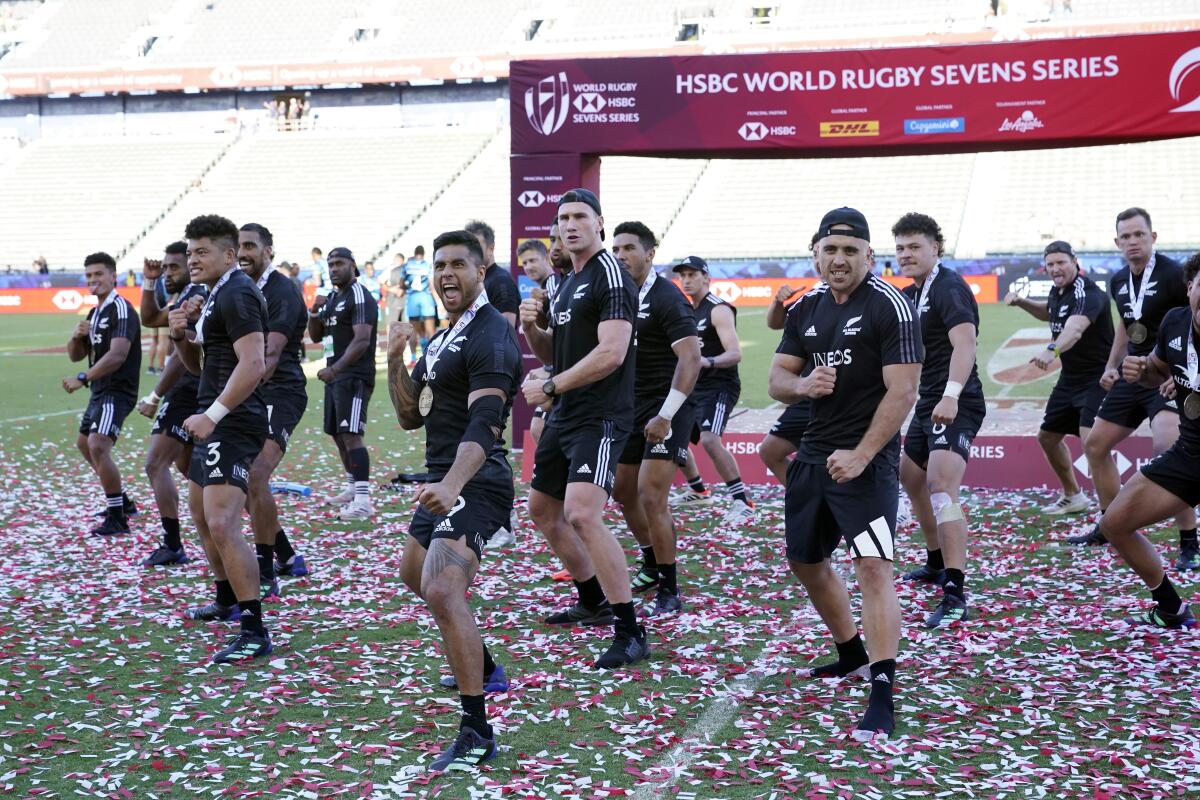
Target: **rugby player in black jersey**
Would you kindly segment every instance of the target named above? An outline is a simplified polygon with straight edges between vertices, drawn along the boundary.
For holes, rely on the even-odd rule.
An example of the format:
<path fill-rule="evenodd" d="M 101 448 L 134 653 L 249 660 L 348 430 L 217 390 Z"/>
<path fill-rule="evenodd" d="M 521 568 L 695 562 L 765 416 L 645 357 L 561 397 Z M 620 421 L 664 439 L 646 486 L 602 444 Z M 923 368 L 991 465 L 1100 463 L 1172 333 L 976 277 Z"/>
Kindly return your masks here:
<path fill-rule="evenodd" d="M 915 307 L 922 338 L 924 357 L 917 406 L 904 440 L 899 474 L 926 542 L 927 563 L 905 575 L 906 579 L 942 584 L 943 598 L 924 623 L 928 629 L 969 619 L 965 579 L 968 526 L 959 502 L 959 492 L 972 444 L 987 412 L 975 359 L 980 314 L 971 288 L 957 272 L 940 264 L 945 239 L 937 222 L 927 215 L 910 211 L 892 225 L 898 268 L 915 282 L 903 290 Z"/>
<path fill-rule="evenodd" d="M 1113 450 L 1148 418 L 1155 453 L 1162 453 L 1172 445 L 1178 436 L 1180 422 L 1177 401 L 1166 397 L 1161 390 L 1120 380 L 1120 369 L 1125 355 L 1146 356 L 1154 348 L 1159 323 L 1169 310 L 1187 304 L 1187 295 L 1182 268 L 1179 263 L 1153 249 L 1156 238 L 1148 212 L 1140 208 L 1129 208 L 1117 215 L 1115 242 L 1127 264 L 1110 278 L 1108 287 L 1121 319 L 1101 382 L 1107 392 L 1084 448 L 1099 501 L 1101 516 L 1120 488 L 1120 476 L 1113 459 Z M 1180 540 L 1180 555 L 1176 565 L 1181 569 L 1200 568 L 1200 547 L 1197 543 L 1195 511 L 1187 508 L 1176 517 Z M 1105 544 L 1097 525 L 1091 532 L 1069 539 L 1073 544 L 1096 545 Z"/>
<path fill-rule="evenodd" d="M 686 463 L 694 410 L 688 400 L 700 370 L 700 346 L 692 304 L 670 280 L 657 274 L 652 264 L 657 241 L 645 224 L 635 221 L 620 223 L 614 230 L 613 253 L 632 277 L 638 292 L 635 338 L 636 358 L 634 428 L 619 458 L 613 496 L 622 506 L 624 516 L 643 553 L 643 564 L 632 580 L 634 590 L 644 591 L 658 586 L 652 614 L 675 613 L 682 609 L 676 566 L 676 530 L 667 499 L 677 466 Z"/>
<path fill-rule="evenodd" d="M 1156 606 L 1130 621 L 1161 628 L 1191 628 L 1197 624 L 1188 604 L 1182 600 L 1167 575 L 1156 549 L 1138 530 L 1194 508 L 1200 501 L 1200 358 L 1200 261 L 1200 256 L 1193 255 L 1184 267 L 1188 291 L 1188 305 L 1167 311 L 1158 325 L 1154 348 L 1146 355 L 1128 354 L 1122 362 L 1122 379 L 1155 391 L 1166 379 L 1173 379 L 1176 389 L 1175 398 L 1181 412 L 1178 436 L 1170 447 L 1145 466 L 1125 484 L 1099 521 L 1101 532 L 1146 585 Z"/>
<path fill-rule="evenodd" d="M 490 302 L 515 328 L 521 299 L 517 285 L 510 272 L 498 266 L 494 261 L 495 243 L 495 233 L 491 226 L 480 220 L 471 220 L 463 228 L 476 236 L 482 248 L 487 266 L 484 286 Z"/>
<path fill-rule="evenodd" d="M 787 405 L 808 397 L 813 400 L 813 419 L 788 470 L 785 502 L 786 550 L 790 568 L 803 584 L 837 645 L 838 660 L 811 670 L 814 677 L 842 677 L 870 672 L 871 690 L 867 709 L 854 734 L 863 739 L 894 730 L 893 691 L 900 621 L 893 576 L 894 529 L 898 503 L 899 430 L 917 396 L 922 356 L 921 337 L 912 305 L 898 289 L 868 272 L 869 231 L 865 216 L 851 208 L 838 208 L 826 214 L 819 227 L 818 257 L 824 284 L 807 293 L 788 316 L 784 334 L 769 371 L 769 391 L 773 398 Z M 863 620 L 870 656 L 853 620 L 846 585 L 829 560 L 843 538 L 850 549 L 863 597 Z"/>
<path fill-rule="evenodd" d="M 204 410 L 184 420 L 183 426 L 195 442 L 189 472 L 189 506 L 216 582 L 216 602 L 187 612 L 189 618 L 199 620 L 240 620 L 241 631 L 213 656 L 214 663 L 237 662 L 265 656 L 273 649 L 264 623 L 255 556 L 241 532 L 241 513 L 245 506 L 251 465 L 261 449 L 268 432 L 266 407 L 258 387 L 263 376 L 267 313 L 263 296 L 250 277 L 237 266 L 238 227 L 228 219 L 214 214 L 191 219 L 184 233 L 188 243 L 188 265 L 192 281 L 210 287 L 202 307 L 197 297 L 169 312 L 170 335 L 185 366 L 201 375 L 197 399 Z M 195 331 L 188 334 L 188 319 L 195 319 Z"/>
<path fill-rule="evenodd" d="M 561 196 L 558 206 L 558 220 L 565 250 L 570 254 L 573 269 L 566 274 L 549 308 L 550 331 L 538 326 L 545 311 L 543 303 L 532 297 L 521 303 L 521 325 L 533 354 L 553 367 L 553 376 L 542 382 L 527 380 L 522 389 L 527 402 L 536 407 L 553 398 L 553 407 L 537 449 L 530 495 L 530 515 L 573 575 L 581 599 L 577 605 L 546 620 L 553 624 L 600 624 L 614 618 L 615 636 L 612 645 L 596 662 L 597 668 L 615 668 L 640 661 L 650 654 L 645 631 L 636 621 L 624 551 L 603 520 L 603 508 L 614 485 L 616 464 L 634 425 L 634 329 L 637 296 L 632 277 L 603 246 L 604 232 L 599 200 L 591 191 L 576 188 Z"/>
<path fill-rule="evenodd" d="M 339 517 L 344 520 L 368 519 L 374 512 L 370 499 L 370 457 L 363 441 L 369 403 L 375 383 L 375 356 L 377 337 L 378 306 L 371 294 L 357 281 L 358 271 L 353 254 L 347 247 L 337 247 L 330 251 L 328 263 L 334 291 L 326 297 L 317 296 L 309 314 L 308 332 L 314 342 L 319 342 L 327 335 L 332 336 L 333 350 L 325 366 L 316 376 L 325 383 L 324 431 L 333 438 L 346 473 L 347 487 L 342 493 L 327 498 L 328 503 L 340 505 Z"/>
<path fill-rule="evenodd" d="M 145 468 L 159 511 L 164 541 L 142 564 L 148 567 L 181 564 L 189 561 L 182 543 L 178 511 L 179 494 L 171 469 L 174 464 L 186 477 L 192 453 L 192 438 L 183 427 L 183 421 L 200 411 L 197 399 L 199 377 L 187 370 L 177 353 L 172 352 L 166 360 L 156 387 L 138 403 L 139 413 L 154 420 L 145 459 Z M 202 300 L 207 294 L 207 286 L 192 283 L 186 262 L 187 244 L 179 240 L 168 245 L 161 260 L 145 259 L 143 268 L 144 286 L 152 285 L 162 277 L 169 300 L 168 307 L 161 307 L 154 291 L 142 291 L 140 315 L 143 326 L 150 328 L 167 327 L 169 308 L 188 303 L 194 295 Z"/>
<path fill-rule="evenodd" d="M 404 342 L 414 335 L 409 323 L 393 323 L 389 335 L 389 391 L 399 422 L 405 430 L 425 429 L 425 459 L 430 481 L 417 488 L 417 503 L 401 565 L 403 581 L 428 605 L 437 623 L 453 679 L 442 683 L 459 689 L 462 713 L 459 733 L 452 745 L 430 764 L 431 771 L 467 769 L 492 758 L 496 752 L 495 735 L 486 715 L 485 692 L 508 689 L 502 667 L 494 663 L 484 644 L 465 595 L 480 565 L 483 548 L 496 530 L 508 522 L 514 499 L 513 475 L 501 435 L 521 378 L 522 357 L 514 329 L 484 293 L 485 259 L 476 237 L 465 230 L 443 233 L 434 240 L 433 285 L 449 316 L 450 327 L 434 336 L 410 377 L 403 361 Z"/>
<path fill-rule="evenodd" d="M 80 423 L 76 444 L 85 461 L 98 477 L 106 498 L 106 509 L 101 523 L 90 531 L 92 535 L 107 536 L 129 532 L 127 516 L 136 512 L 136 507 L 123 490 L 121 475 L 111 453 L 124 421 L 137 401 L 141 359 L 140 324 L 132 305 L 116 292 L 116 262 L 108 253 L 98 252 L 84 258 L 84 275 L 89 289 L 99 302 L 76 327 L 67 344 L 67 354 L 72 362 L 88 361 L 88 368 L 62 380 L 63 389 L 69 394 L 87 386 L 90 391 L 89 401 Z"/>
<path fill-rule="evenodd" d="M 537 285 L 542 297 L 552 297 L 561 278 L 558 267 L 552 261 L 549 249 L 538 239 L 524 241 L 517 249 L 518 262 L 527 276 Z M 534 409 L 530 424 L 530 433 L 535 444 L 539 441 L 544 424 L 545 408 L 539 407 Z M 544 380 L 549 377 L 549 371 L 538 371 L 537 376 Z M 557 232 L 555 226 L 551 226 L 550 238 L 553 243 Z M 561 259 L 561 245 L 559 245 L 559 254 Z"/>
<path fill-rule="evenodd" d="M 1086 441 L 1105 393 L 1099 381 L 1104 372 L 1114 337 L 1109 298 L 1103 289 L 1082 272 L 1071 245 L 1061 239 L 1044 247 L 1044 265 L 1053 285 L 1044 304 L 1023 297 L 1011 290 L 1004 299 L 1005 304 L 1020 308 L 1036 318 L 1049 323 L 1052 342 L 1030 361 L 1044 371 L 1057 359 L 1061 359 L 1061 371 L 1047 403 L 1037 440 L 1062 487 L 1062 497 L 1055 503 L 1042 509 L 1043 513 L 1062 513 L 1069 508 L 1084 509 L 1089 503 L 1076 478 L 1070 453 L 1063 439 L 1070 434 Z"/>
<path fill-rule="evenodd" d="M 307 312 L 302 292 L 287 275 L 273 267 L 274 246 L 272 233 L 260 223 L 246 223 L 239 230 L 238 264 L 254 282 L 265 298 L 268 312 L 263 384 L 260 388 L 267 410 L 268 436 L 251 467 L 247 506 L 254 532 L 262 598 L 278 596 L 279 588 L 275 572 L 290 576 L 301 576 L 309 574 L 303 556 L 296 553 L 279 522 L 277 505 L 270 489 L 270 478 L 284 456 L 291 436 L 307 408 L 306 379 L 301 366 Z"/>
<path fill-rule="evenodd" d="M 673 265 L 672 271 L 679 276 L 681 288 L 693 306 L 702 349 L 701 372 L 691 396 L 696 415 L 689 441 L 701 445 L 724 481 L 732 503 L 723 519 L 723 525 L 741 525 L 754 517 L 754 507 L 747 494 L 734 458 L 723 445 L 721 436 L 740 395 L 740 379 L 737 366 L 741 359 L 740 343 L 736 331 L 736 308 L 709 292 L 710 276 L 707 263 L 699 256 L 689 256 Z M 677 506 L 705 502 L 709 496 L 701 478 L 694 456 L 689 452 L 687 463 L 682 468 L 689 487 L 674 499 Z"/>

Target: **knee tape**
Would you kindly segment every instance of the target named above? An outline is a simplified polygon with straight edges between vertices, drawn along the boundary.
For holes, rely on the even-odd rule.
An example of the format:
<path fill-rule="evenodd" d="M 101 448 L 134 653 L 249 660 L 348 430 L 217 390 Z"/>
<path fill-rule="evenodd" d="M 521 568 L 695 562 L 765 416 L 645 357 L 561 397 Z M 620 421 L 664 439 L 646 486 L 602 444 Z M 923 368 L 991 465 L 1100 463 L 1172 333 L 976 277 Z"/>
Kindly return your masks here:
<path fill-rule="evenodd" d="M 960 505 L 952 501 L 950 496 L 943 492 L 936 492 L 929 497 L 935 518 L 938 524 L 965 519 Z"/>

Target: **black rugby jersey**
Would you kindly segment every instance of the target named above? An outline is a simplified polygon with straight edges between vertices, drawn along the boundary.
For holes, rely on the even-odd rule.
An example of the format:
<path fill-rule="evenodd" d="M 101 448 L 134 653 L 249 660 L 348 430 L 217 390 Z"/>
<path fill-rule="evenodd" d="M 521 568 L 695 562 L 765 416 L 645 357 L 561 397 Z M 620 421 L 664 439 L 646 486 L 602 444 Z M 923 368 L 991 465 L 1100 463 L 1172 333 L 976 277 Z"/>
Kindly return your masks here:
<path fill-rule="evenodd" d="M 1109 293 L 1116 302 L 1118 312 L 1127 333 L 1134 322 L 1139 322 L 1149 330 L 1146 339 L 1140 344 L 1128 339 L 1128 353 L 1132 355 L 1146 355 L 1154 349 L 1158 328 L 1165 314 L 1171 309 L 1188 303 L 1186 285 L 1182 266 L 1176 261 L 1160 253 L 1155 253 L 1152 258 L 1153 270 L 1148 284 L 1143 291 L 1141 284 L 1146 273 L 1150 268 L 1149 264 L 1141 275 L 1133 276 L 1133 293 L 1145 294 L 1140 319 L 1135 319 L 1132 307 L 1133 297 L 1129 287 L 1131 271 L 1127 264 L 1112 276 L 1109 282 Z"/>
<path fill-rule="evenodd" d="M 166 402 L 184 402 L 190 405 L 195 406 L 199 385 L 200 376 L 185 368 L 178 379 L 164 397 Z M 181 306 L 192 297 L 207 298 L 209 289 L 203 284 L 191 283 L 183 289 L 175 303 L 170 305 L 169 310 Z M 187 328 L 194 331 L 195 323 L 189 322 Z M 178 358 L 176 354 L 172 357 Z"/>
<path fill-rule="evenodd" d="M 1052 339 L 1056 341 L 1069 317 L 1079 315 L 1086 316 L 1091 322 L 1076 344 L 1060 356 L 1062 366 L 1060 379 L 1076 384 L 1088 384 L 1099 381 L 1106 367 L 1114 338 L 1114 333 L 1109 296 L 1088 277 L 1080 272 L 1073 283 L 1060 290 L 1056 285 L 1051 288 L 1047 301 L 1047 308 Z"/>
<path fill-rule="evenodd" d="M 354 379 L 362 380 L 373 387 L 376 373 L 375 358 L 377 342 L 378 305 L 370 293 L 358 281 L 354 281 L 342 290 L 332 292 L 319 312 L 325 326 L 324 335 L 333 337 L 333 353 L 327 360 L 327 366 L 336 363 L 346 351 L 354 337 L 353 325 L 367 324 L 371 326 L 370 340 L 367 349 L 358 360 L 342 369 L 334 379 L 333 383 Z"/>
<path fill-rule="evenodd" d="M 549 319 L 553 336 L 553 374 L 561 374 L 581 360 L 597 347 L 599 323 L 610 320 L 626 320 L 632 327 L 636 322 L 637 292 L 632 279 L 610 252 L 601 250 L 591 257 L 579 272 L 573 270 L 565 275 L 551 303 Z M 562 393 L 555 398 L 550 420 L 564 428 L 605 419 L 616 420 L 628 427 L 632 427 L 633 413 L 635 362 L 634 334 L 631 330 L 626 357 L 618 368 L 600 381 Z"/>
<path fill-rule="evenodd" d="M 979 311 L 971 288 L 956 270 L 940 266 L 928 275 L 926 281 L 932 280 L 922 302 L 922 288 L 913 283 L 903 290 L 917 310 L 924 350 L 924 358 L 918 402 L 939 401 L 942 396 L 948 379 L 953 348 L 948 331 L 961 324 L 970 323 L 973 327 L 977 338 L 979 327 Z M 982 385 L 978 375 L 977 365 L 973 364 L 971 372 L 961 391 L 960 401 L 983 401 Z"/>
<path fill-rule="evenodd" d="M 307 324 L 307 310 L 301 290 L 284 273 L 273 269 L 259 287 L 266 301 L 268 315 L 266 331 L 285 335 L 288 339 L 280 354 L 276 368 L 271 378 L 263 387 L 269 397 L 280 391 L 305 392 L 306 379 L 301 366 L 304 351 L 303 338 Z"/>
<path fill-rule="evenodd" d="M 139 384 L 142 353 L 140 339 L 140 325 L 137 313 L 129 302 L 119 295 L 115 288 L 98 306 L 89 311 L 87 318 L 90 324 L 90 346 L 88 362 L 90 368 L 110 351 L 113 338 L 126 338 L 130 344 L 128 355 L 115 371 L 88 383 L 92 394 L 110 393 L 136 400 Z"/>
<path fill-rule="evenodd" d="M 1194 354 L 1200 354 L 1200 337 L 1195 332 L 1190 306 L 1169 310 L 1161 321 L 1153 353 L 1168 366 L 1177 388 L 1176 403 L 1180 411 L 1179 434 L 1176 446 L 1190 455 L 1200 457 L 1200 418 L 1188 417 L 1188 396 L 1200 397 L 1200 378 L 1193 380 L 1189 378 L 1188 361 L 1188 344 L 1190 339 Z"/>
<path fill-rule="evenodd" d="M 734 325 L 736 330 L 737 308 L 709 292 L 694 309 L 698 334 L 701 340 L 701 358 L 715 357 L 724 353 L 725 349 L 712 322 L 712 310 L 719 306 L 725 306 L 733 312 Z M 724 389 L 740 392 L 740 380 L 738 366 L 715 368 L 709 368 L 703 363 L 695 388 L 696 392 Z"/>
<path fill-rule="evenodd" d="M 199 406 L 206 408 L 220 396 L 238 363 L 234 343 L 243 337 L 255 332 L 262 333 L 265 340 L 267 313 L 265 299 L 252 280 L 236 265 L 214 289 L 205 306 L 201 320 L 197 324 L 198 332 L 203 334 L 203 363 L 197 399 Z M 265 429 L 266 421 L 266 410 L 260 387 L 256 387 L 247 398 L 227 415 L 220 424 L 232 423 L 245 424 Z"/>
<path fill-rule="evenodd" d="M 469 394 L 480 389 L 500 389 L 506 393 L 504 420 L 508 415 L 522 376 L 522 357 L 515 330 L 491 303 L 481 306 L 474 318 L 449 343 L 442 344 L 450 329 L 439 330 L 429 344 L 439 350 L 432 373 L 427 372 L 427 358 L 420 358 L 411 375 L 419 393 L 427 384 L 433 390 L 433 404 L 429 415 L 423 418 L 426 435 L 425 462 L 430 473 L 440 478 L 447 472 L 454 462 L 460 442 L 469 422 Z M 508 466 L 504 441 L 498 438 L 487 457 L 492 467 Z"/>
<path fill-rule="evenodd" d="M 809 367 L 828 366 L 837 369 L 834 393 L 812 401 L 812 416 L 796 458 L 821 465 L 834 450 L 856 448 L 868 428 L 887 390 L 883 380 L 883 367 L 896 364 L 922 363 L 923 349 L 914 307 L 900 290 L 876 276 L 868 275 L 842 305 L 835 302 L 830 288 L 822 283 L 806 294 L 788 316 L 777 353 L 803 358 Z M 899 457 L 899 432 L 875 457 L 894 465 Z"/>
<path fill-rule="evenodd" d="M 488 296 L 489 304 L 495 306 L 496 310 L 516 315 L 519 311 L 520 295 L 515 281 L 510 273 L 496 264 L 492 264 L 486 270 L 484 276 L 484 287 Z"/>
<path fill-rule="evenodd" d="M 671 345 L 682 339 L 698 335 L 693 307 L 684 294 L 668 279 L 651 270 L 644 285 L 638 290 L 638 305 L 635 342 L 636 346 L 636 371 L 635 394 L 638 401 L 660 398 L 665 399 L 670 390 L 678 359 Z"/>

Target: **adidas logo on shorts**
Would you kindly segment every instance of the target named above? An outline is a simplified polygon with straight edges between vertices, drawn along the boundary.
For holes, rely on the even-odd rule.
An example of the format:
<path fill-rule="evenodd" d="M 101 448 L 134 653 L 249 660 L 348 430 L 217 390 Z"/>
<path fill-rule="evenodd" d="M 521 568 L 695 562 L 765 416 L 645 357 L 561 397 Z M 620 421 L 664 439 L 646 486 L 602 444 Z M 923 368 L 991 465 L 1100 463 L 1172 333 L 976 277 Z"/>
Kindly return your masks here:
<path fill-rule="evenodd" d="M 817 332 L 814 326 L 810 326 L 806 331 L 804 335 L 805 337 L 812 336 L 817 336 Z"/>
<path fill-rule="evenodd" d="M 339 423 L 339 427 L 349 427 L 349 424 L 347 420 L 343 420 Z"/>
<path fill-rule="evenodd" d="M 448 518 L 443 518 L 434 529 L 435 532 L 448 531 L 453 531 L 453 527 Z"/>
<path fill-rule="evenodd" d="M 1169 348 L 1177 350 L 1182 352 L 1182 337 L 1176 337 L 1169 342 Z"/>
<path fill-rule="evenodd" d="M 941 435 L 935 440 L 934 445 L 944 445 L 949 443 L 945 435 Z"/>
<path fill-rule="evenodd" d="M 664 443 L 656 443 L 651 449 L 651 453 L 660 453 L 665 454 L 668 452 L 666 447 Z"/>
<path fill-rule="evenodd" d="M 209 478 L 219 478 L 223 477 L 223 473 L 221 471 L 219 467 L 215 467 L 208 475 Z"/>
<path fill-rule="evenodd" d="M 591 475 L 592 471 L 587 464 L 582 464 L 577 471 L 577 474 Z"/>

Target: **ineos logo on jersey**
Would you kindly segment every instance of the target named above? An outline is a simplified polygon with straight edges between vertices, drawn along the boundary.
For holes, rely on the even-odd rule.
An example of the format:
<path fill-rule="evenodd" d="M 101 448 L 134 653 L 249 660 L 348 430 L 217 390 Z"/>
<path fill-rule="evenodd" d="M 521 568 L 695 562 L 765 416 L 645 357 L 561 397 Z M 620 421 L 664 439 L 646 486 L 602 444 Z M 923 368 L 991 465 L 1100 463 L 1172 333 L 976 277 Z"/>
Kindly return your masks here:
<path fill-rule="evenodd" d="M 1172 67 L 1169 78 L 1169 87 L 1172 97 L 1178 101 L 1182 99 L 1183 93 L 1183 85 L 1187 78 L 1200 67 L 1200 47 L 1196 47 L 1189 50 L 1180 56 Z M 1179 112 L 1191 112 L 1200 111 L 1200 91 L 1195 98 L 1171 110 L 1172 113 Z"/>
<path fill-rule="evenodd" d="M 556 326 L 560 326 L 568 324 L 571 319 L 571 310 L 567 309 L 566 311 L 560 312 L 554 315 L 554 321 Z"/>
<path fill-rule="evenodd" d="M 539 81 L 537 85 L 526 90 L 524 99 L 527 118 L 531 126 L 543 135 L 549 136 L 561 129 L 566 120 L 570 105 L 569 87 L 566 72 L 562 71 L 555 75 L 549 76 Z"/>
<path fill-rule="evenodd" d="M 850 365 L 852 362 L 852 348 L 846 348 L 844 349 L 825 352 L 818 352 L 813 354 L 814 366 L 827 366 L 834 367 L 844 365 Z"/>

